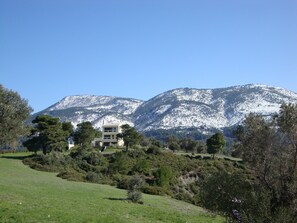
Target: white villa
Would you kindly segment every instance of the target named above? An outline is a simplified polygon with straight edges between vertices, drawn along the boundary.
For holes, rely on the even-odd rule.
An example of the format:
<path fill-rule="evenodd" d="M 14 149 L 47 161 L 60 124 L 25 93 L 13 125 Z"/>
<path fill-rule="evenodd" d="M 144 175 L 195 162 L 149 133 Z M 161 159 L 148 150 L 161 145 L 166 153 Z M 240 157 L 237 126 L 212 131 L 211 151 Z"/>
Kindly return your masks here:
<path fill-rule="evenodd" d="M 74 148 L 75 143 L 74 145 L 74 141 L 73 137 L 69 137 L 67 140 L 68 146 L 68 150 L 70 150 L 73 146 Z"/>
<path fill-rule="evenodd" d="M 95 138 L 91 143 L 93 147 L 105 147 L 113 145 L 118 146 L 123 146 L 124 144 L 124 143 L 123 139 L 119 138 L 117 138 L 117 134 L 121 133 L 122 132 L 121 129 L 120 124 L 106 124 L 102 126 L 102 138 Z M 68 139 L 68 149 L 71 149 L 74 145 L 74 141 L 72 137 L 71 137 L 69 138 Z"/>
<path fill-rule="evenodd" d="M 123 146 L 124 144 L 124 143 L 123 139 L 117 138 L 117 134 L 122 133 L 121 128 L 119 124 L 107 124 L 102 126 L 102 146 L 108 146 L 112 145 Z"/>

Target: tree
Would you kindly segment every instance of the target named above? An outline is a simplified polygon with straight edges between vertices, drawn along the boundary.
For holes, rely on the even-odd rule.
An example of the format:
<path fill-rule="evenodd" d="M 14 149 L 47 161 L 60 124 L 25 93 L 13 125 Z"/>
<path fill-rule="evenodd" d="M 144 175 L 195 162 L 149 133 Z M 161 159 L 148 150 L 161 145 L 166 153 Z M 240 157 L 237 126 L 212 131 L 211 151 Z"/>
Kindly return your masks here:
<path fill-rule="evenodd" d="M 274 223 L 283 222 L 297 222 L 297 169 L 296 158 L 297 150 L 296 145 L 297 141 L 297 105 L 287 104 L 281 105 L 280 113 L 274 117 L 268 118 L 253 114 L 248 115 L 242 125 L 237 129 L 236 134 L 238 140 L 238 144 L 241 148 L 243 155 L 243 161 L 245 166 L 252 174 L 252 186 L 242 199 L 248 200 L 252 194 L 256 194 L 263 197 L 262 201 L 254 204 L 260 212 L 248 211 L 247 207 L 242 207 L 241 212 L 247 213 L 248 222 L 270 222 Z M 235 181 L 233 187 L 238 186 Z M 223 187 L 215 185 L 218 189 Z M 261 220 L 258 219 L 261 215 Z"/>
<path fill-rule="evenodd" d="M 71 137 L 74 133 L 74 129 L 73 126 L 71 122 L 63 122 L 62 125 L 62 129 L 67 132 L 68 132 L 68 133 Z"/>
<path fill-rule="evenodd" d="M 193 140 L 190 138 L 184 138 L 180 140 L 179 141 L 180 149 L 187 151 L 185 152 L 199 153 L 203 151 L 204 149 L 205 146 L 206 148 L 205 142 L 201 141 L 197 141 Z"/>
<path fill-rule="evenodd" d="M 0 142 L 0 147 L 5 146 L 10 146 L 17 143 L 18 137 L 26 134 L 28 129 L 25 125 L 25 121 L 33 110 L 28 104 L 26 100 L 21 98 L 21 97 L 18 93 L 11 90 L 5 89 L 0 83 Z"/>
<path fill-rule="evenodd" d="M 219 171 L 208 177 L 201 183 L 200 194 L 201 204 L 208 209 L 221 214 L 225 216 L 228 220 L 227 222 L 265 222 L 267 214 L 265 210 L 267 210 L 267 201 L 269 201 L 269 195 L 263 188 L 256 185 L 249 179 L 249 175 L 240 169 L 233 172 Z"/>
<path fill-rule="evenodd" d="M 203 141 L 197 141 L 196 144 L 194 153 L 196 150 L 197 153 L 201 153 L 205 151 L 206 151 L 206 143 Z"/>
<path fill-rule="evenodd" d="M 174 152 L 178 150 L 180 150 L 181 147 L 180 146 L 178 139 L 174 136 L 170 136 L 166 139 L 168 147 L 168 148 Z"/>
<path fill-rule="evenodd" d="M 285 136 L 287 140 L 288 144 L 288 152 L 291 157 L 293 157 L 293 163 L 292 170 L 294 175 L 297 170 L 297 104 L 293 105 L 294 104 L 283 104 L 281 107 L 280 113 L 277 119 L 278 126 L 279 126 L 281 131 Z"/>
<path fill-rule="evenodd" d="M 91 122 L 87 121 L 88 122 L 83 122 L 77 125 L 77 128 L 74 134 L 74 139 L 75 143 L 80 145 L 83 146 L 87 146 L 91 144 L 91 142 L 95 137 L 98 133 L 93 127 Z"/>
<path fill-rule="evenodd" d="M 271 152 L 273 145 L 275 145 L 277 139 L 276 136 L 276 132 L 274 127 L 274 123 L 270 121 L 266 121 L 262 116 L 254 114 L 249 114 L 243 122 L 243 126 L 239 126 L 235 132 L 240 144 L 236 145 L 238 146 L 242 145 L 243 159 L 244 161 L 252 166 L 268 165 L 269 164 L 264 162 Z"/>
<path fill-rule="evenodd" d="M 36 117 L 32 122 L 35 126 L 31 129 L 31 134 L 28 140 L 23 143 L 30 151 L 38 152 L 41 148 L 44 154 L 51 152 L 52 150 L 59 151 L 64 151 L 67 147 L 67 139 L 70 134 L 69 129 L 64 130 L 62 124 L 59 119 L 60 118 L 55 118 L 48 115 L 42 115 Z"/>
<path fill-rule="evenodd" d="M 214 159 L 214 155 L 220 151 L 222 151 L 226 144 L 224 137 L 224 135 L 220 132 L 219 132 L 215 134 L 208 139 L 207 140 L 207 151 L 208 153 L 213 155 L 213 159 Z"/>
<path fill-rule="evenodd" d="M 118 138 L 122 138 L 124 140 L 124 144 L 126 147 L 126 151 L 128 151 L 129 147 L 137 144 L 141 141 L 142 137 L 142 135 L 136 131 L 136 129 L 127 124 L 125 124 L 121 126 L 122 132 L 117 135 Z"/>

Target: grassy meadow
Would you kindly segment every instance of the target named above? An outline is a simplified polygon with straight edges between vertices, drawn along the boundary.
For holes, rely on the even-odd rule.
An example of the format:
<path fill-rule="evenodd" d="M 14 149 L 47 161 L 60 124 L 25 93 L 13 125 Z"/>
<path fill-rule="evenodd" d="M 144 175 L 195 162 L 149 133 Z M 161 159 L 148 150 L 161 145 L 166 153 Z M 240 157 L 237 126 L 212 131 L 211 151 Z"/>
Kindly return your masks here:
<path fill-rule="evenodd" d="M 122 222 L 145 222 L 168 222 L 172 223 L 193 222 L 214 223 L 225 222 L 222 217 L 212 215 L 201 208 L 184 202 L 175 200 L 168 197 L 145 195 L 143 197 L 144 204 L 136 204 L 126 201 L 126 191 L 118 189 L 112 186 L 88 183 L 67 181 L 60 178 L 56 177 L 56 173 L 52 173 L 37 171 L 30 168 L 22 163 L 22 156 L 29 154 L 6 154 L 0 156 L 0 222 L 4 223 L 9 222 L 39 222 L 98 222 L 106 223 L 113 222 L 117 223 Z"/>

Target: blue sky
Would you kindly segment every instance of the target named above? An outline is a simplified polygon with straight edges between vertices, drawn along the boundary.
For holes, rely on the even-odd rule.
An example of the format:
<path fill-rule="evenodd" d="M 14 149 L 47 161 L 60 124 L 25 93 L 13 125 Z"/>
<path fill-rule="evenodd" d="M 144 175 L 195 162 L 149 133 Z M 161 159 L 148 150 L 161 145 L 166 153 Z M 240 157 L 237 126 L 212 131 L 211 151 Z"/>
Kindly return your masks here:
<path fill-rule="evenodd" d="M 204 88 L 214 88 L 253 83 L 258 83 L 281 87 L 297 92 L 297 0 L 182 0 L 178 1 L 172 0 L 6 0 L 0 0 L 0 83 L 6 87 L 20 93 L 22 97 L 27 99 L 35 112 L 42 110 L 66 96 L 86 94 L 128 97 L 146 100 L 158 94 L 168 90 L 181 87 Z"/>

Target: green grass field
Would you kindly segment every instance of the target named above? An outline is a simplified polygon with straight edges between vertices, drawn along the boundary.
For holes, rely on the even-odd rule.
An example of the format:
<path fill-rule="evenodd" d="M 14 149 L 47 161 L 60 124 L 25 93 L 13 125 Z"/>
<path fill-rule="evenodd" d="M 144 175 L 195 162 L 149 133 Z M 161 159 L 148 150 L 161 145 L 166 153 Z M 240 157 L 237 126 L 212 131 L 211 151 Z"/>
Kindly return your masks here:
<path fill-rule="evenodd" d="M 166 197 L 147 195 L 143 196 L 144 204 L 136 204 L 126 201 L 126 191 L 115 188 L 110 186 L 104 185 L 67 181 L 57 177 L 55 173 L 42 172 L 31 169 L 23 164 L 21 160 L 22 156 L 27 154 L 8 154 L 4 155 L 0 155 L 0 223 L 13 222 L 34 222 L 38 223 L 45 222 L 99 222 L 106 223 L 113 222 L 117 223 L 134 222 L 164 222 L 177 223 L 188 222 L 215 223 L 224 222 L 224 218 L 217 216 L 213 216 L 202 209 L 193 205 Z"/>

